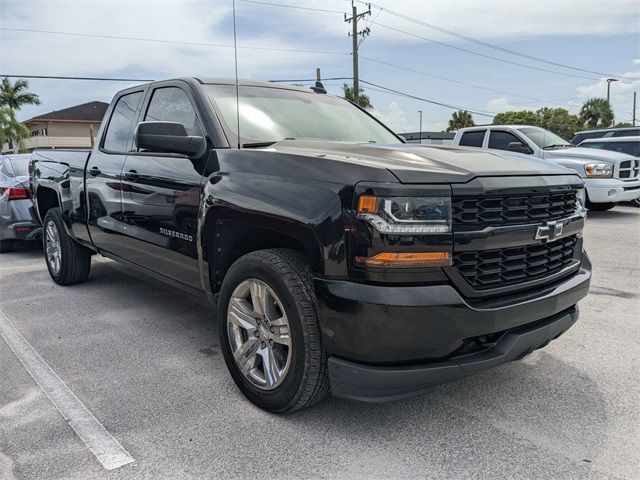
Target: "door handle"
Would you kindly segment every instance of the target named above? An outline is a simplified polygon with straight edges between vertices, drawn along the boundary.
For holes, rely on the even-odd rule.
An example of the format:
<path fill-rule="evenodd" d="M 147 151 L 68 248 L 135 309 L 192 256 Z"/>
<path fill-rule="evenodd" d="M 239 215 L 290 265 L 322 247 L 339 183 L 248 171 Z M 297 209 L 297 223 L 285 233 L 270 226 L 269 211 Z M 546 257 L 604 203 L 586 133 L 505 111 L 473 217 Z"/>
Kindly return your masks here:
<path fill-rule="evenodd" d="M 139 177 L 139 175 L 137 171 L 135 170 L 130 170 L 124 173 L 124 175 L 125 179 L 129 181 L 135 182 Z"/>
<path fill-rule="evenodd" d="M 89 171 L 90 175 L 94 176 L 98 176 L 102 173 L 100 169 L 97 166 L 93 166 Z"/>

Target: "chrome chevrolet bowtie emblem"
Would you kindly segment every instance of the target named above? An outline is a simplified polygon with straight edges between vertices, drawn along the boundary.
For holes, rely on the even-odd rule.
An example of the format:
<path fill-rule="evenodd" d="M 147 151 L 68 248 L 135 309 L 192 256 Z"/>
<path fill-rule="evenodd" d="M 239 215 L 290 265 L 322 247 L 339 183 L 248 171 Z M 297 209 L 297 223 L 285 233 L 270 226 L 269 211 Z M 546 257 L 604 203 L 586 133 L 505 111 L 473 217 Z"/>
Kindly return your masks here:
<path fill-rule="evenodd" d="M 537 240 L 541 240 L 545 241 L 552 240 L 562 235 L 563 229 L 563 223 L 558 221 L 551 221 L 546 223 L 546 224 L 538 227 L 536 234 L 534 238 Z"/>

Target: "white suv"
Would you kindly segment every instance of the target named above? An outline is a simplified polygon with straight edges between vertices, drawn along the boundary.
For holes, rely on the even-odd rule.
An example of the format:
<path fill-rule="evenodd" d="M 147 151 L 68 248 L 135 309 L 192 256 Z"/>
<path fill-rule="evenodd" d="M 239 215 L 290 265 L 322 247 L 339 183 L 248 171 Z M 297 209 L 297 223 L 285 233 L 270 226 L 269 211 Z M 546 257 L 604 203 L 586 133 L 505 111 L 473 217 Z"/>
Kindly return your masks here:
<path fill-rule="evenodd" d="M 585 181 L 587 196 L 587 207 L 592 210 L 604 211 L 614 207 L 617 202 L 634 201 L 640 197 L 640 161 L 632 156 L 617 152 L 572 146 L 558 135 L 538 127 L 522 125 L 491 125 L 461 129 L 456 132 L 452 145 L 493 149 L 514 152 L 513 158 L 522 158 L 521 155 L 529 155 L 537 158 L 554 162 L 576 171 Z"/>

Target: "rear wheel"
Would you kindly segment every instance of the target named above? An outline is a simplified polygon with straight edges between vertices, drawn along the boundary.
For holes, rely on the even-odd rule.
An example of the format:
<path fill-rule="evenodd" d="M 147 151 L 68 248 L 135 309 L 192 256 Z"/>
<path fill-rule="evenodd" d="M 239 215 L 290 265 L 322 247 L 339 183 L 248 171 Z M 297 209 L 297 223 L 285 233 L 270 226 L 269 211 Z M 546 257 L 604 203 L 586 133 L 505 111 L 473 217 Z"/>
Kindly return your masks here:
<path fill-rule="evenodd" d="M 586 206 L 588 210 L 595 211 L 606 211 L 611 209 L 615 207 L 616 203 L 592 203 L 588 200 Z"/>
<path fill-rule="evenodd" d="M 321 343 L 317 317 L 316 302 L 309 265 L 301 254 L 292 250 L 274 249 L 249 253 L 235 262 L 227 273 L 221 289 L 218 305 L 218 330 L 225 361 L 235 382 L 244 395 L 256 405 L 266 410 L 279 413 L 294 411 L 307 407 L 325 398 L 329 393 L 326 353 Z"/>
<path fill-rule="evenodd" d="M 4 253 L 8 252 L 13 251 L 14 247 L 13 240 L 9 239 L 5 240 L 0 240 L 0 253 Z"/>
<path fill-rule="evenodd" d="M 45 258 L 50 275 L 55 282 L 61 285 L 68 285 L 85 281 L 89 274 L 91 262 L 91 252 L 77 243 L 67 234 L 59 208 L 51 208 L 47 213 L 44 220 L 43 235 L 43 246 Z"/>
<path fill-rule="evenodd" d="M 636 207 L 640 207 L 640 198 L 638 198 L 631 201 L 631 203 L 632 205 Z"/>

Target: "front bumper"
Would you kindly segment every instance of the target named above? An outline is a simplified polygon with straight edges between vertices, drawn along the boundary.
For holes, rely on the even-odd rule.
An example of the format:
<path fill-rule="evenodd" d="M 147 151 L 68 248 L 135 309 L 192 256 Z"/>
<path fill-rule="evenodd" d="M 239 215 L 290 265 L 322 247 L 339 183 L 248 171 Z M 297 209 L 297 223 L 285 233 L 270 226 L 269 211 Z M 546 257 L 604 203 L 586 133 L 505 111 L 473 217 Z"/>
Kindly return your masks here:
<path fill-rule="evenodd" d="M 396 400 L 420 394 L 434 385 L 468 376 L 479 371 L 519 359 L 531 352 L 546 345 L 552 340 L 560 336 L 574 324 L 578 317 L 577 306 L 538 322 L 506 332 L 493 347 L 478 353 L 456 357 L 443 361 L 419 365 L 392 367 L 381 367 L 364 365 L 332 357 L 328 363 L 332 394 L 337 397 L 369 402 L 380 402 Z"/>
<path fill-rule="evenodd" d="M 322 341 L 330 359 L 330 377 L 334 395 L 374 401 L 397 398 L 419 392 L 430 385 L 465 374 L 511 360 L 541 346 L 566 330 L 577 319 L 576 304 L 587 295 L 591 276 L 591 263 L 584 253 L 578 270 L 554 283 L 485 299 L 471 300 L 462 296 L 452 285 L 408 286 L 381 286 L 317 279 L 316 285 Z M 463 368 L 450 363 L 461 354 L 469 355 L 468 344 L 488 335 L 501 336 L 500 346 L 496 345 L 491 351 L 470 359 L 471 363 Z M 530 328 L 537 332 L 520 339 Z M 549 328 L 538 327 L 549 322 Z"/>
<path fill-rule="evenodd" d="M 585 186 L 589 200 L 593 203 L 615 203 L 635 200 L 640 197 L 640 180 L 624 181 L 616 179 L 585 179 Z"/>

